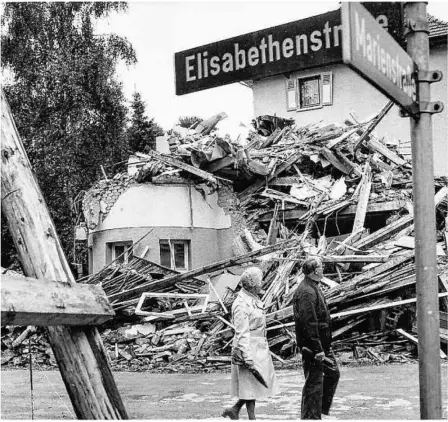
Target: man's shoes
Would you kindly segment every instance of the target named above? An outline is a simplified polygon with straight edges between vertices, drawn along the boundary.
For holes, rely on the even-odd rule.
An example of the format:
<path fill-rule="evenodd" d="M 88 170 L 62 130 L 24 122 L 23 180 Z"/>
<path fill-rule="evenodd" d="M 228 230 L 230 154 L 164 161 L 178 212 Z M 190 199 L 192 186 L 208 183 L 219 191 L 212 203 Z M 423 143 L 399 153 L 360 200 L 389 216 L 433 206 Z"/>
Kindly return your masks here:
<path fill-rule="evenodd" d="M 223 411 L 222 415 L 225 419 L 227 417 L 231 419 L 232 420 L 239 420 L 239 413 L 232 407 L 228 408 L 227 408 Z"/>

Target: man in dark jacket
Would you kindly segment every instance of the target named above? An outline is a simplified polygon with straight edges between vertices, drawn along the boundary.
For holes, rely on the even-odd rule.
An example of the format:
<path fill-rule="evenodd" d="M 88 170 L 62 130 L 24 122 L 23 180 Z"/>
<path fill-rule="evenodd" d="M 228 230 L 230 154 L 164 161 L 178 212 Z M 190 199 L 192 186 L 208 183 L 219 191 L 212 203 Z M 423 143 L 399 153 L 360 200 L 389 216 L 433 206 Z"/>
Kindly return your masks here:
<path fill-rule="evenodd" d="M 323 275 L 323 269 L 321 261 L 316 258 L 308 258 L 301 268 L 305 278 L 297 289 L 294 295 L 293 305 L 297 345 L 302 354 L 302 360 L 305 377 L 305 384 L 302 392 L 301 419 L 321 419 L 321 413 L 328 415 L 337 386 L 340 374 L 331 346 L 332 341 L 330 316 L 325 299 L 319 285 Z M 307 348 L 313 353 L 305 353 Z"/>

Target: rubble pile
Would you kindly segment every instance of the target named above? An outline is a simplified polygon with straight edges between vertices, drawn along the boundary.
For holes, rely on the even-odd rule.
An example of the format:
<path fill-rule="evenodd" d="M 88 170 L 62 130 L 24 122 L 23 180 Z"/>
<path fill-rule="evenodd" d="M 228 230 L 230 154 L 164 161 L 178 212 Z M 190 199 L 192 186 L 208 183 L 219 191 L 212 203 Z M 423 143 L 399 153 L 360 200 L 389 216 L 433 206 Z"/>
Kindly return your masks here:
<path fill-rule="evenodd" d="M 275 361 L 284 363 L 295 355 L 295 340 L 292 304 L 294 292 L 303 279 L 301 265 L 307 256 L 319 256 L 324 263 L 323 291 L 328 303 L 333 323 L 334 348 L 342 363 L 384 362 L 404 362 L 417 357 L 415 289 L 416 273 L 414 258 L 415 245 L 412 200 L 412 167 L 408 159 L 400 155 L 398 146 L 378 138 L 373 130 L 393 104 L 389 103 L 373 118 L 365 122 L 347 120 L 342 124 L 297 126 L 285 119 L 263 116 L 254 122 L 255 129 L 246 138 L 234 139 L 212 133 L 215 126 L 225 115 L 220 114 L 183 133 L 173 132 L 168 139 L 171 154 L 136 154 L 143 162 L 133 177 L 139 183 L 156 182 L 162 178 L 183 177 L 207 183 L 214 189 L 230 184 L 237 193 L 240 209 L 244 212 L 246 228 L 235 241 L 239 248 L 237 257 L 182 273 L 134 256 L 127 264 L 114 263 L 88 279 L 87 283 L 100 283 L 117 314 L 116 327 L 103 327 L 102 335 L 113 366 L 120 369 L 207 370 L 229 366 L 233 333 L 230 311 L 238 287 L 237 282 L 218 293 L 212 280 L 223 274 L 238 274 L 244 265 L 258 264 L 264 272 L 263 301 L 267 315 L 268 342 Z M 437 225 L 437 248 L 441 315 L 446 315 L 448 290 L 448 238 L 446 225 L 448 212 L 448 179 L 436 179 L 435 206 Z M 441 330 L 442 346 L 441 357 L 445 357 L 448 334 L 445 319 Z M 2 338 L 2 350 L 11 348 Z M 150 293 L 150 297 L 142 298 L 142 293 Z"/>

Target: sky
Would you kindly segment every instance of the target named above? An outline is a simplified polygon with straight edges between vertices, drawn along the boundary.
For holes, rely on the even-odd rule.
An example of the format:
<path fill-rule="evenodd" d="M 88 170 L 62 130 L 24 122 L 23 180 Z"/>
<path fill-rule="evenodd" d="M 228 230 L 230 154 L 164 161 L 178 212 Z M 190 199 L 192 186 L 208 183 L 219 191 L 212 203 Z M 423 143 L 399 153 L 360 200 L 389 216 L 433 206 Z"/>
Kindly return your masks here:
<path fill-rule="evenodd" d="M 175 96 L 174 53 L 183 50 L 222 40 L 254 31 L 286 23 L 338 9 L 340 3 L 336 1 L 315 1 L 240 2 L 230 1 L 184 2 L 162 1 L 128 2 L 129 8 L 126 13 L 116 14 L 98 24 L 98 33 L 114 33 L 126 37 L 135 48 L 138 63 L 128 68 L 122 65 L 118 69 L 118 75 L 123 84 L 126 97 L 130 100 L 134 91 L 139 92 L 146 104 L 147 116 L 153 119 L 166 130 L 172 128 L 180 116 L 196 116 L 207 118 L 222 111 L 226 112 L 230 121 L 248 123 L 253 117 L 252 89 L 237 83 L 223 86 L 181 96 Z M 448 21 L 448 3 L 443 1 L 433 2 L 429 1 L 427 12 L 444 21 Z"/>

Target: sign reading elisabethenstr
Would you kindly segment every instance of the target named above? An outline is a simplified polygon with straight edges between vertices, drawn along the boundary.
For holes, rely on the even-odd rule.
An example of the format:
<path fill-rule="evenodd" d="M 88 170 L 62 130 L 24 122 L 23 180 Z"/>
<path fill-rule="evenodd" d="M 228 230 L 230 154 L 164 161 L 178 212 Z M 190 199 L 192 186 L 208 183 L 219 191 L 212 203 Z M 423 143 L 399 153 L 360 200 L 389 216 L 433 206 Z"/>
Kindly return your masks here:
<path fill-rule="evenodd" d="M 393 101 L 412 113 L 416 98 L 416 85 L 414 77 L 417 67 L 413 60 L 406 52 L 375 20 L 372 16 L 361 4 L 353 2 L 343 2 L 341 8 L 343 31 L 343 44 L 342 51 L 344 63 L 351 67 Z"/>
<path fill-rule="evenodd" d="M 222 41 L 175 53 L 176 94 L 181 95 L 239 81 L 264 77 L 338 63 L 342 63 L 342 29 L 340 11 L 336 10 L 321 15 L 243 35 Z M 398 3 L 372 3 L 367 6 L 384 25 L 399 33 L 402 15 L 402 6 Z"/>

